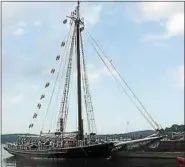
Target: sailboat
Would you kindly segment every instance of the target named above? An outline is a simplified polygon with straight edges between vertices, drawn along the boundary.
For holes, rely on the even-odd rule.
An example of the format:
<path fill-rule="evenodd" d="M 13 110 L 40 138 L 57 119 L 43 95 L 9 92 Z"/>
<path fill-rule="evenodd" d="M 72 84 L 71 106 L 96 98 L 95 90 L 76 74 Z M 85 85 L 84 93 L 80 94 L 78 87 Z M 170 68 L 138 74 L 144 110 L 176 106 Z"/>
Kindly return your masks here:
<path fill-rule="evenodd" d="M 65 24 L 69 21 L 70 28 L 69 29 L 68 40 L 61 42 L 61 47 L 64 47 L 64 51 L 67 56 L 65 57 L 67 63 L 64 83 L 63 96 L 60 107 L 58 126 L 57 132 L 50 133 L 52 132 L 46 133 L 40 132 L 40 135 L 21 135 L 16 143 L 7 143 L 4 149 L 11 154 L 16 156 L 48 158 L 90 158 L 94 157 L 101 158 L 106 158 L 110 156 L 119 151 L 123 151 L 131 149 L 136 147 L 147 146 L 159 143 L 162 138 L 161 131 L 158 129 L 157 133 L 151 136 L 146 137 L 146 138 L 128 141 L 123 141 L 115 142 L 107 140 L 97 140 L 96 128 L 91 96 L 89 86 L 89 82 L 87 73 L 83 48 L 82 32 L 84 31 L 84 20 L 80 16 L 80 2 L 78 1 L 77 5 L 74 11 L 72 11 L 70 16 L 62 22 Z M 77 81 L 77 100 L 78 130 L 73 132 L 66 132 L 66 125 L 68 113 L 69 106 L 68 101 L 69 89 L 71 76 L 73 57 L 75 51 L 76 59 L 77 73 L 76 77 Z M 82 89 L 84 92 L 84 96 L 85 106 L 87 117 L 88 129 L 89 133 L 84 134 L 84 124 L 82 116 L 82 107 L 83 109 L 82 100 Z M 42 107 L 41 103 L 37 103 L 37 108 L 38 110 Z M 40 100 L 43 100 L 45 98 L 45 94 L 40 95 Z M 58 54 L 56 57 L 56 61 L 58 61 L 62 58 Z M 48 88 L 50 85 L 49 81 L 45 84 L 45 88 Z M 33 120 L 37 118 L 38 113 L 34 113 Z M 53 74 L 57 71 L 53 68 L 50 73 Z M 32 122 L 29 126 L 30 130 L 34 125 Z M 99 56 L 100 56 L 99 52 L 95 49 Z M 58 72 L 57 79 L 60 74 Z M 95 41 L 93 37 L 92 36 L 92 40 Z M 106 65 L 105 61 L 102 62 Z M 95 45 L 92 46 L 95 48 Z"/>

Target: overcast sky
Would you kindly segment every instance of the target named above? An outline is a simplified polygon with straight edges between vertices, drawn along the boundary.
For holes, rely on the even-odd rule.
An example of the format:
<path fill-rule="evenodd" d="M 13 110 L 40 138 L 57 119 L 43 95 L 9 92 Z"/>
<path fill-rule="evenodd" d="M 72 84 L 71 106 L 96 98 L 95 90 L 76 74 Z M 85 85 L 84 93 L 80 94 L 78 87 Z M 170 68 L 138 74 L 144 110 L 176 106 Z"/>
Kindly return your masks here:
<path fill-rule="evenodd" d="M 184 124 L 184 104 L 183 100 L 184 94 L 184 21 L 184 7 L 183 3 L 177 2 L 147 2 L 143 3 L 109 2 L 98 2 L 94 3 L 81 3 L 81 11 L 86 21 L 87 28 L 102 46 L 118 70 L 125 78 L 156 121 L 164 127 L 177 123 L 178 124 Z M 58 65 L 55 61 L 55 56 L 62 53 L 61 42 L 66 36 L 68 29 L 62 22 L 65 18 L 75 6 L 75 3 L 47 3 L 29 2 L 23 3 L 3 2 L 2 14 L 3 20 L 3 43 L 2 43 L 3 55 L 3 133 L 7 133 L 28 132 L 28 126 L 32 121 L 33 112 L 36 112 L 36 106 L 42 93 L 49 93 L 52 89 L 44 89 L 45 82 L 52 81 L 55 75 L 51 77 L 50 70 L 53 67 L 57 69 Z M 126 129 L 129 131 L 151 129 L 149 124 L 136 109 L 110 76 L 87 40 L 84 33 L 84 44 L 93 103 L 97 128 L 99 133 L 124 133 Z M 76 130 L 76 96 L 74 91 L 70 98 L 73 101 L 70 106 L 68 126 L 68 130 Z M 53 107 L 49 111 L 50 115 L 48 115 L 47 119 L 46 131 L 50 126 L 52 117 L 52 129 L 55 130 L 56 119 L 58 115 L 61 96 L 58 101 L 53 103 Z M 44 107 L 40 110 L 32 132 L 39 132 L 45 117 L 48 100 L 46 99 L 43 103 Z"/>

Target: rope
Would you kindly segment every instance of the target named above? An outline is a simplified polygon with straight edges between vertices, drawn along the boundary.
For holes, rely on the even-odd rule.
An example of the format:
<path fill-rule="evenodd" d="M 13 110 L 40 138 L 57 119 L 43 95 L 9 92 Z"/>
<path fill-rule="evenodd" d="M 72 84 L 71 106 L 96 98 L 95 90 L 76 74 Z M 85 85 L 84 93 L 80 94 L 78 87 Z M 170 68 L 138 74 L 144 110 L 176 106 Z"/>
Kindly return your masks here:
<path fill-rule="evenodd" d="M 60 91 L 61 84 L 60 83 L 57 93 L 57 97 L 55 106 L 57 106 L 58 99 Z M 62 65 L 62 61 L 60 65 L 60 66 L 56 80 L 58 81 L 59 79 L 59 75 L 61 67 L 62 66 L 64 68 L 65 67 L 65 63 L 63 66 Z M 56 110 L 53 110 L 53 116 L 52 114 L 51 123 L 49 129 L 51 129 L 53 124 L 52 125 L 54 114 L 57 112 L 54 112 Z M 70 34 L 69 32 L 67 39 L 67 43 L 68 43 L 70 35 Z M 67 47 L 69 45 L 66 45 L 64 52 L 65 53 L 66 53 Z M 64 73 L 62 72 L 65 70 L 62 70 L 61 78 L 63 78 L 64 74 L 63 76 Z M 69 31 L 70 33 L 71 31 L 71 26 Z M 67 58 L 65 57 L 67 56 L 63 57 L 64 58 Z M 65 60 L 66 63 L 66 59 Z M 56 85 L 56 82 L 55 83 Z"/>
<path fill-rule="evenodd" d="M 52 94 L 49 101 L 49 105 L 48 105 L 46 113 L 43 124 L 42 125 L 42 131 L 46 120 L 46 118 L 48 113 L 52 100 L 56 85 L 57 82 L 59 77 L 60 71 L 62 64 L 63 61 L 61 61 L 57 75 L 54 85 L 54 87 L 52 91 Z M 71 27 L 68 33 L 67 42 L 68 42 L 71 29 Z M 66 46 L 64 52 L 64 56 L 65 54 L 65 53 L 67 46 Z M 53 115 L 52 118 L 53 120 Z"/>
<path fill-rule="evenodd" d="M 61 102 L 60 111 L 59 109 L 61 116 L 61 118 L 63 119 L 62 132 L 64 129 L 63 130 L 64 126 L 64 121 L 67 107 L 65 106 L 67 106 L 68 98 L 69 88 L 71 72 L 73 53 L 74 45 L 75 29 L 73 32 L 71 46 L 70 45 L 70 50 L 68 64 L 66 76 L 65 81 L 64 87 L 62 100 Z"/>
<path fill-rule="evenodd" d="M 87 100 L 86 95 L 87 97 L 86 92 L 85 85 L 85 81 L 84 77 L 85 79 L 84 75 L 84 71 L 81 71 L 83 72 L 82 76 L 83 86 L 84 92 L 84 96 L 86 111 L 87 122 L 88 128 L 88 132 L 90 133 L 91 132 L 90 127 L 90 121 L 88 115 L 88 107 Z M 83 69 L 84 70 L 84 66 Z M 82 58 L 82 60 L 83 60 L 83 59 Z"/>
<path fill-rule="evenodd" d="M 64 133 L 66 128 L 67 124 L 66 126 L 67 122 L 67 118 L 69 110 L 69 104 L 67 104 L 67 110 L 66 108 L 67 113 L 66 111 L 65 116 L 64 129 Z M 74 67 L 75 63 L 70 63 L 72 64 L 71 69 L 71 76 L 74 76 L 72 75 L 74 71 Z M 69 89 L 68 97 L 68 101 L 70 101 L 71 96 L 71 92 Z M 69 88 L 72 84 L 72 80 L 70 80 L 69 84 Z M 73 62 L 75 59 L 72 59 Z"/>
<path fill-rule="evenodd" d="M 125 89 L 123 87 L 119 81 L 113 74 L 110 69 L 105 62 L 97 50 L 93 44 L 94 43 L 91 43 L 94 49 L 102 61 L 109 71 L 113 77 L 117 82 L 121 88 L 125 93 L 134 105 L 143 116 L 148 122 L 152 127 L 155 131 L 155 127 L 154 126 L 144 114 L 143 112 L 132 99 Z"/>
<path fill-rule="evenodd" d="M 128 88 L 132 94 L 136 99 L 142 107 L 143 109 L 147 114 L 156 126 L 158 129 L 159 127 L 159 126 L 156 122 L 151 116 L 148 112 L 145 107 L 138 98 L 135 94 L 131 89 L 129 86 L 120 74 L 112 63 L 111 64 L 112 66 L 116 72 L 125 84 Z"/>
<path fill-rule="evenodd" d="M 70 89 L 69 89 L 71 82 L 70 83 L 71 78 L 72 64 L 73 58 L 72 60 L 73 56 L 72 58 L 74 46 L 74 36 L 75 32 L 74 30 L 72 45 L 71 43 L 70 54 L 70 58 L 69 62 L 70 60 L 69 64 L 68 69 L 69 67 L 68 71 L 69 69 L 69 76 L 67 77 L 69 77 L 68 81 L 67 90 L 66 103 L 64 111 L 65 111 L 64 116 L 64 128 L 65 128 L 67 119 L 68 111 L 68 104 L 70 93 Z"/>
<path fill-rule="evenodd" d="M 67 56 L 64 57 L 66 58 L 65 61 L 65 63 L 62 69 L 62 73 L 63 71 L 61 78 L 61 82 L 63 81 L 64 75 L 64 74 L 67 69 L 64 69 L 68 67 L 66 67 L 67 65 L 67 61 L 69 58 L 67 60 L 67 57 Z M 58 117 L 58 121 L 57 121 L 59 125 L 60 113 L 59 111 L 58 115 L 57 119 Z M 71 33 L 69 39 L 73 40 L 72 39 L 72 32 L 74 31 L 69 32 Z M 67 44 L 68 48 L 67 47 L 68 51 L 70 49 L 70 45 Z M 57 99 L 58 102 L 59 93 L 61 92 L 58 92 Z M 58 128 L 58 124 L 56 127 L 56 131 L 58 129 L 57 126 Z M 61 84 L 59 86 L 59 90 L 61 88 Z M 65 54 L 67 55 L 67 53 L 69 52 L 65 51 L 68 52 Z M 70 43 L 70 41 L 67 42 Z M 73 28 L 74 28 L 74 27 L 73 26 Z"/>
<path fill-rule="evenodd" d="M 89 85 L 88 76 L 86 70 L 85 58 L 84 53 L 83 46 L 83 42 L 81 33 L 80 32 L 81 48 L 82 54 L 83 70 L 83 75 L 84 75 L 82 79 L 83 79 L 84 95 L 86 107 L 86 111 L 88 124 L 89 134 L 90 132 L 93 133 L 97 133 L 97 130 L 95 122 L 93 108 L 91 96 Z"/>
<path fill-rule="evenodd" d="M 89 32 L 87 30 L 87 32 L 90 37 L 95 43 L 101 51 L 105 57 L 109 62 L 115 71 L 127 87 L 138 102 L 141 106 L 143 109 L 147 114 L 156 126 L 157 127 L 159 128 L 159 126 L 149 113 L 145 107 L 136 95 L 132 90 L 125 80 L 117 70 L 113 64 L 112 61 L 111 63 L 103 50 L 98 44 Z"/>
<path fill-rule="evenodd" d="M 66 109 L 67 107 L 64 120 L 64 132 L 65 132 L 67 124 L 67 119 L 69 111 L 69 104 L 68 102 Z M 72 75 L 74 72 L 75 67 L 74 69 L 75 63 L 72 62 L 71 65 L 72 63 L 71 70 L 71 76 L 74 76 Z M 71 92 L 69 89 L 68 97 L 68 101 L 70 101 L 71 96 Z M 72 84 L 72 79 L 69 84 L 69 88 Z M 75 61 L 75 59 L 72 59 L 72 61 Z"/>
<path fill-rule="evenodd" d="M 63 61 L 61 61 L 59 71 L 58 69 L 58 74 L 56 79 L 55 82 L 52 93 L 52 95 L 51 95 L 49 104 L 47 108 L 47 113 L 46 111 L 45 119 L 42 125 L 42 131 L 43 129 L 43 128 L 47 115 L 49 108 L 51 104 L 52 99 L 56 85 L 56 83 L 58 79 L 60 69 Z M 69 31 L 68 32 L 67 42 L 68 42 L 69 36 L 71 29 L 72 26 L 71 26 Z M 32 128 L 29 128 L 31 134 L 31 132 Z M 64 52 L 65 54 L 66 46 L 65 48 Z M 33 122 L 36 122 L 37 119 L 33 119 L 36 120 Z M 64 57 L 63 55 L 62 58 Z M 53 120 L 53 115 L 52 118 Z M 51 125 L 50 126 L 51 128 Z"/>

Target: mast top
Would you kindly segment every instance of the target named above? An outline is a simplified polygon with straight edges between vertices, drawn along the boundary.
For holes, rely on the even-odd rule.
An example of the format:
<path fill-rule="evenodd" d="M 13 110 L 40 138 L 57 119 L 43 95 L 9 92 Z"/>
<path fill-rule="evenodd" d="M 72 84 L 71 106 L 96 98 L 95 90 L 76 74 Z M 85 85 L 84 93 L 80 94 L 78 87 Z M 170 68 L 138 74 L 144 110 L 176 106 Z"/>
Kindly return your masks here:
<path fill-rule="evenodd" d="M 79 6 L 80 5 L 80 1 L 78 0 L 77 1 L 77 5 Z"/>

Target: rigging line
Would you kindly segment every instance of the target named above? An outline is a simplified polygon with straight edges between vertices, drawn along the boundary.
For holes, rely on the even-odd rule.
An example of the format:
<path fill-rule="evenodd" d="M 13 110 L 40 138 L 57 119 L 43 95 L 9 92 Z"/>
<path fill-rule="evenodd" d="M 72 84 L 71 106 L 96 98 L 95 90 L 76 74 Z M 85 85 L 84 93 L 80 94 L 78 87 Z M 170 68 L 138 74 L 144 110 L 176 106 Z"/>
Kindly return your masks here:
<path fill-rule="evenodd" d="M 69 40 L 67 45 L 68 49 L 67 47 L 68 51 L 68 52 L 66 50 L 67 53 L 65 54 L 68 56 L 64 57 L 67 59 L 65 59 L 65 63 L 63 67 L 62 72 L 63 72 L 61 78 L 61 83 L 62 81 L 65 76 L 66 75 L 64 75 L 67 70 L 67 63 L 68 61 L 66 60 L 69 60 L 69 54 L 68 54 L 69 51 L 71 46 L 70 43 L 72 42 L 72 38 L 74 30 L 74 26 L 73 25 L 73 30 L 71 30 L 70 35 L 70 40 Z M 57 120 L 58 118 L 56 130 L 61 127 L 60 126 L 60 124 L 59 126 L 60 122 L 60 114 L 61 114 L 59 110 L 58 115 Z M 59 85 L 59 89 L 61 86 L 63 85 Z M 57 96 L 57 100 L 58 102 L 58 97 L 60 96 Z M 65 84 L 64 82 L 63 84 Z M 58 93 L 59 95 L 59 92 Z"/>
<path fill-rule="evenodd" d="M 53 127 L 53 117 L 57 117 L 55 116 L 54 115 L 56 115 L 56 112 L 54 112 L 56 110 L 53 110 L 53 115 L 52 114 L 51 123 L 49 129 L 52 129 Z M 57 98 L 55 102 L 56 102 L 55 105 L 56 106 L 57 106 L 58 98 L 60 91 L 60 85 L 59 85 L 57 93 Z"/>
<path fill-rule="evenodd" d="M 62 100 L 61 102 L 60 111 L 59 109 L 61 116 L 61 117 L 64 121 L 66 110 L 67 102 L 68 102 L 69 86 L 71 75 L 71 70 L 72 64 L 71 64 L 73 59 L 73 55 L 74 43 L 75 33 L 75 29 L 73 33 L 72 40 L 70 50 L 68 64 L 66 76 L 65 81 L 64 87 Z M 63 132 L 64 123 L 62 120 L 62 126 L 60 121 L 60 129 L 61 127 Z"/>
<path fill-rule="evenodd" d="M 56 83 L 57 83 L 59 77 L 60 71 L 62 65 L 62 61 L 60 65 L 60 67 L 58 71 L 57 77 L 55 82 L 55 86 L 56 86 Z M 69 40 L 70 32 L 71 31 L 71 27 L 68 34 L 68 37 L 67 37 L 67 44 Z M 53 94 L 54 93 L 55 87 L 54 86 L 53 93 L 52 93 L 52 96 L 51 95 L 50 102 L 51 102 Z M 66 51 L 67 46 L 65 47 L 64 54 L 65 55 L 65 51 Z M 51 120 L 51 124 L 53 119 L 53 115 Z M 48 109 L 49 109 L 49 106 L 48 106 Z M 53 113 L 54 113 L 54 112 Z M 54 114 L 53 114 L 54 115 Z M 50 126 L 51 126 L 51 125 Z"/>
<path fill-rule="evenodd" d="M 88 107 L 87 98 L 87 94 L 85 86 L 85 75 L 84 77 L 85 73 L 85 69 L 84 65 L 85 67 L 84 60 L 84 55 L 83 51 L 82 38 L 81 34 L 80 32 L 80 37 L 81 47 L 82 57 L 81 57 L 83 68 L 82 73 L 83 71 L 82 76 L 83 85 L 84 93 L 84 98 L 86 110 L 86 114 L 87 120 L 88 129 L 89 133 L 91 132 L 90 123 L 90 121 L 88 115 Z"/>
<path fill-rule="evenodd" d="M 54 112 L 56 110 L 53 110 L 53 113 L 51 120 L 51 123 L 49 127 L 49 131 L 51 129 L 53 129 L 53 118 L 55 121 L 56 116 L 56 112 Z M 60 88 L 60 87 L 59 85 L 57 93 L 57 97 L 56 101 L 55 106 L 57 106 L 58 98 L 60 91 L 59 92 Z"/>
<path fill-rule="evenodd" d="M 134 105 L 143 116 L 144 118 L 145 116 L 145 118 L 152 127 L 155 131 L 155 127 L 154 126 L 148 119 L 144 114 L 143 112 L 132 99 L 125 89 L 124 89 L 122 85 L 119 81 L 113 74 L 103 59 L 93 44 L 91 43 L 94 49 L 102 61 L 109 71 L 114 78 L 119 84 L 119 85 L 128 97 L 132 102 Z"/>
<path fill-rule="evenodd" d="M 117 70 L 113 64 L 113 63 L 109 61 L 108 57 L 106 56 L 104 51 L 102 49 L 97 43 L 95 40 L 94 41 L 104 55 L 111 65 L 115 71 L 119 76 L 121 79 L 125 84 L 135 98 L 139 103 L 144 110 L 156 126 L 158 129 L 159 127 L 159 126 L 149 113 L 145 107 L 136 95 L 132 90 L 125 80 Z"/>
<path fill-rule="evenodd" d="M 111 74 L 114 78 L 119 84 L 121 88 L 125 93 L 134 105 L 138 110 L 139 112 L 140 110 L 140 112 L 143 116 L 148 122 L 152 127 L 155 131 L 155 127 L 153 125 L 144 114 L 142 111 L 136 104 L 132 99 L 130 96 L 123 87 L 119 81 L 113 74 L 106 64 L 104 61 L 104 63 L 108 69 Z M 103 59 L 102 60 L 103 62 Z"/>
<path fill-rule="evenodd" d="M 90 37 L 95 43 L 104 55 L 111 65 L 115 71 L 119 76 L 121 79 L 125 84 L 135 98 L 147 114 L 156 126 L 158 129 L 159 127 L 159 126 L 156 121 L 152 118 L 151 114 L 149 114 L 149 113 L 145 107 L 136 95 L 132 90 L 131 88 L 125 80 L 117 70 L 113 64 L 111 61 L 110 63 L 110 61 L 103 50 L 98 44 L 96 41 L 88 31 L 87 32 Z"/>
<path fill-rule="evenodd" d="M 68 97 L 70 91 L 69 87 L 70 87 L 71 74 L 72 64 L 74 47 L 74 40 L 75 32 L 74 30 L 73 39 L 71 44 L 70 53 L 70 57 L 69 61 L 68 70 L 69 76 L 66 77 L 68 77 L 67 94 L 65 97 L 66 101 L 65 105 L 65 109 L 66 111 L 66 107 L 68 103 L 67 103 L 69 99 L 68 100 L 69 95 Z"/>
<path fill-rule="evenodd" d="M 148 112 L 145 107 L 138 98 L 135 94 L 131 89 L 129 86 L 120 74 L 112 63 L 111 63 L 113 68 L 116 72 L 126 85 L 136 99 L 142 107 L 147 114 L 156 126 L 158 129 L 159 127 L 159 126 L 156 122 Z"/>
<path fill-rule="evenodd" d="M 71 25 L 69 31 L 68 31 L 67 42 L 69 38 L 69 35 L 72 28 L 72 27 Z M 56 85 L 57 78 L 59 78 L 57 77 L 54 85 L 55 85 L 53 89 L 53 93 L 52 94 L 54 93 L 55 87 Z M 58 71 L 58 73 L 59 73 L 62 64 L 62 61 L 61 60 L 60 67 Z M 37 119 L 35 119 L 33 123 L 35 123 Z M 31 132 L 32 128 L 29 128 L 30 132 Z M 48 109 L 47 110 L 49 110 L 49 106 L 51 105 L 49 104 Z M 66 46 L 64 51 L 65 54 Z M 51 102 L 51 99 L 52 97 L 50 98 L 50 102 Z M 45 117 L 46 120 L 47 113 Z M 42 130 L 43 130 L 43 125 L 42 125 Z M 64 56 L 62 57 L 63 58 Z M 64 39 L 66 38 L 66 37 Z M 62 59 L 62 60 L 64 60 Z M 47 112 L 48 113 L 48 111 Z M 49 128 L 49 129 L 51 129 Z M 59 75 L 59 74 L 58 75 Z M 52 116 L 53 117 L 53 116 Z M 44 124 L 44 123 L 43 123 Z"/>
<path fill-rule="evenodd" d="M 68 70 L 64 68 L 68 68 L 66 67 L 67 63 L 68 58 L 69 60 L 68 52 L 65 54 L 68 56 L 65 56 L 65 63 L 62 69 L 61 81 L 62 83 L 62 81 L 65 76 L 64 77 L 65 71 L 66 71 Z M 56 129 L 57 131 L 60 121 L 60 111 L 58 114 L 57 120 L 58 118 L 57 125 Z M 71 30 L 70 38 L 72 41 L 72 36 L 74 29 L 72 32 Z M 71 46 L 67 44 L 68 48 L 67 48 L 69 52 L 70 47 Z M 58 92 L 57 99 L 58 102 L 59 93 L 61 92 Z M 59 86 L 59 90 L 61 88 L 62 84 L 60 84 Z M 70 42 L 71 41 L 67 42 L 70 43 Z"/>
<path fill-rule="evenodd" d="M 82 76 L 83 86 L 84 94 L 84 98 L 86 110 L 87 123 L 88 127 L 88 132 L 90 133 L 91 132 L 90 125 L 90 121 L 88 115 L 88 107 L 87 99 L 86 95 L 87 97 L 85 85 L 85 81 L 84 77 L 85 79 L 84 74 L 85 76 L 84 72 L 85 74 L 84 69 L 84 63 L 82 58 L 83 65 Z"/>
<path fill-rule="evenodd" d="M 95 122 L 92 101 L 91 94 L 90 90 L 88 77 L 86 69 L 85 58 L 84 54 L 83 43 L 82 35 L 80 32 L 81 51 L 82 53 L 83 71 L 84 70 L 83 72 L 84 76 L 84 87 L 85 89 L 84 93 L 86 93 L 86 99 L 87 97 L 86 101 L 88 106 L 86 111 L 88 120 L 89 122 L 88 121 L 90 128 L 88 129 L 91 129 L 91 133 L 95 132 L 96 134 L 97 132 L 97 130 Z M 84 97 L 85 99 L 85 96 Z"/>
<path fill-rule="evenodd" d="M 90 133 L 91 132 L 90 127 L 90 121 L 88 115 L 88 108 L 87 99 L 86 95 L 87 97 L 86 92 L 85 85 L 84 81 L 85 83 L 84 79 L 85 81 L 83 74 L 84 76 L 84 71 L 82 74 L 83 87 L 84 93 L 84 98 L 86 110 L 87 123 L 88 127 L 88 132 Z"/>
<path fill-rule="evenodd" d="M 84 76 L 83 75 L 85 74 L 82 74 L 83 87 L 84 93 L 84 97 L 86 110 L 86 114 L 87 120 L 88 130 L 89 134 L 91 132 L 90 127 L 90 122 L 88 116 L 88 115 L 87 111 L 88 113 L 87 109 L 88 110 L 86 96 L 85 88 L 84 81 Z"/>
<path fill-rule="evenodd" d="M 48 112 L 50 107 L 53 96 L 55 90 L 56 84 L 57 83 L 60 72 L 60 71 L 62 64 L 63 61 L 61 59 L 61 61 L 57 75 L 54 85 L 54 87 L 52 91 L 52 94 L 49 101 L 49 106 L 48 104 L 47 110 L 44 121 L 42 125 L 42 131 L 43 129 L 44 123 L 45 123 Z M 71 27 L 68 33 L 67 42 L 69 39 L 69 33 L 70 35 Z M 67 47 L 65 47 L 64 54 L 65 52 L 65 51 Z M 63 59 L 63 56 L 62 57 Z"/>
<path fill-rule="evenodd" d="M 75 32 L 74 30 L 73 37 L 73 38 L 70 49 L 70 55 L 68 63 L 68 67 L 66 75 L 65 83 L 64 88 L 62 102 L 60 103 L 62 103 L 60 108 L 60 112 L 62 120 L 63 120 L 62 125 L 61 124 L 60 122 L 60 129 L 61 127 L 62 126 L 62 130 L 64 133 L 64 129 L 66 121 L 68 110 L 68 103 L 69 93 L 70 95 L 69 90 L 70 82 L 71 74 L 72 62 L 73 58 L 72 60 L 73 55 L 74 37 Z"/>
<path fill-rule="evenodd" d="M 65 116 L 65 120 L 64 124 L 65 122 L 64 127 L 64 132 L 65 132 L 67 125 L 67 119 L 69 111 L 69 103 L 67 103 Z M 72 63 L 72 68 L 71 66 L 72 70 L 71 74 L 75 73 L 74 72 L 75 67 L 74 69 L 75 63 Z M 69 93 L 68 97 L 68 101 L 70 101 L 71 96 L 71 92 L 73 92 L 69 90 L 69 91 L 68 95 Z M 70 83 L 69 84 L 69 88 L 72 84 L 72 78 Z M 76 59 L 71 60 L 73 61 Z M 72 74 L 72 76 L 73 76 L 73 75 Z"/>
<path fill-rule="evenodd" d="M 71 77 L 73 73 L 75 68 L 74 69 L 75 63 L 72 62 L 76 59 L 72 59 L 71 61 L 71 72 L 69 81 L 68 92 L 68 98 L 66 104 L 66 111 L 64 117 L 64 132 L 65 132 L 67 124 L 67 119 L 69 111 L 69 103 L 67 102 L 70 102 L 71 94 L 72 90 L 71 92 L 69 88 L 72 84 L 72 80 Z M 71 53 L 73 55 L 74 53 L 74 45 Z M 74 30 L 74 35 L 76 32 L 76 30 Z M 73 42 L 74 43 L 76 41 L 73 41 Z M 73 58 L 75 56 L 71 57 Z M 75 40 L 76 38 L 73 39 Z"/>
<path fill-rule="evenodd" d="M 65 132 L 67 124 L 67 119 L 69 111 L 69 104 L 68 102 L 67 107 L 66 111 L 67 111 L 65 115 L 65 119 L 64 132 Z M 75 68 L 75 62 L 74 64 L 75 60 L 73 57 L 71 64 L 72 64 L 71 67 L 71 75 L 69 76 L 73 76 L 75 70 L 74 66 Z M 71 97 L 72 92 L 72 90 L 71 92 L 69 88 L 68 99 L 69 102 Z M 69 83 L 69 87 L 73 85 L 72 84 L 73 80 L 71 78 L 71 81 Z M 75 54 L 74 53 L 75 48 L 74 50 L 75 46 L 73 49 L 73 53 L 71 54 Z M 76 40 L 76 38 L 73 39 Z M 75 32 L 76 34 L 76 29 Z"/>
<path fill-rule="evenodd" d="M 64 76 L 64 70 L 67 59 L 65 55 L 64 59 L 63 63 L 64 63 L 62 67 L 64 68 L 62 68 L 61 81 Z M 73 27 L 71 25 L 70 30 L 70 34 L 68 34 L 68 38 L 67 40 L 66 47 L 64 51 L 65 53 L 68 51 L 66 51 L 69 47 L 68 46 L 69 40 L 68 39 L 70 39 L 70 37 L 72 30 L 71 30 Z M 61 86 L 60 81 L 59 81 L 59 85 L 57 93 L 57 97 L 55 106 L 57 106 L 59 95 Z M 52 121 L 50 127 L 51 128 L 53 124 L 52 123 L 53 121 Z M 59 117 L 58 115 L 57 119 Z M 57 131 L 57 126 L 56 129 Z M 61 79 L 57 79 L 59 80 Z M 55 111 L 54 113 L 56 113 Z M 53 118 L 51 119 L 53 120 Z"/>

